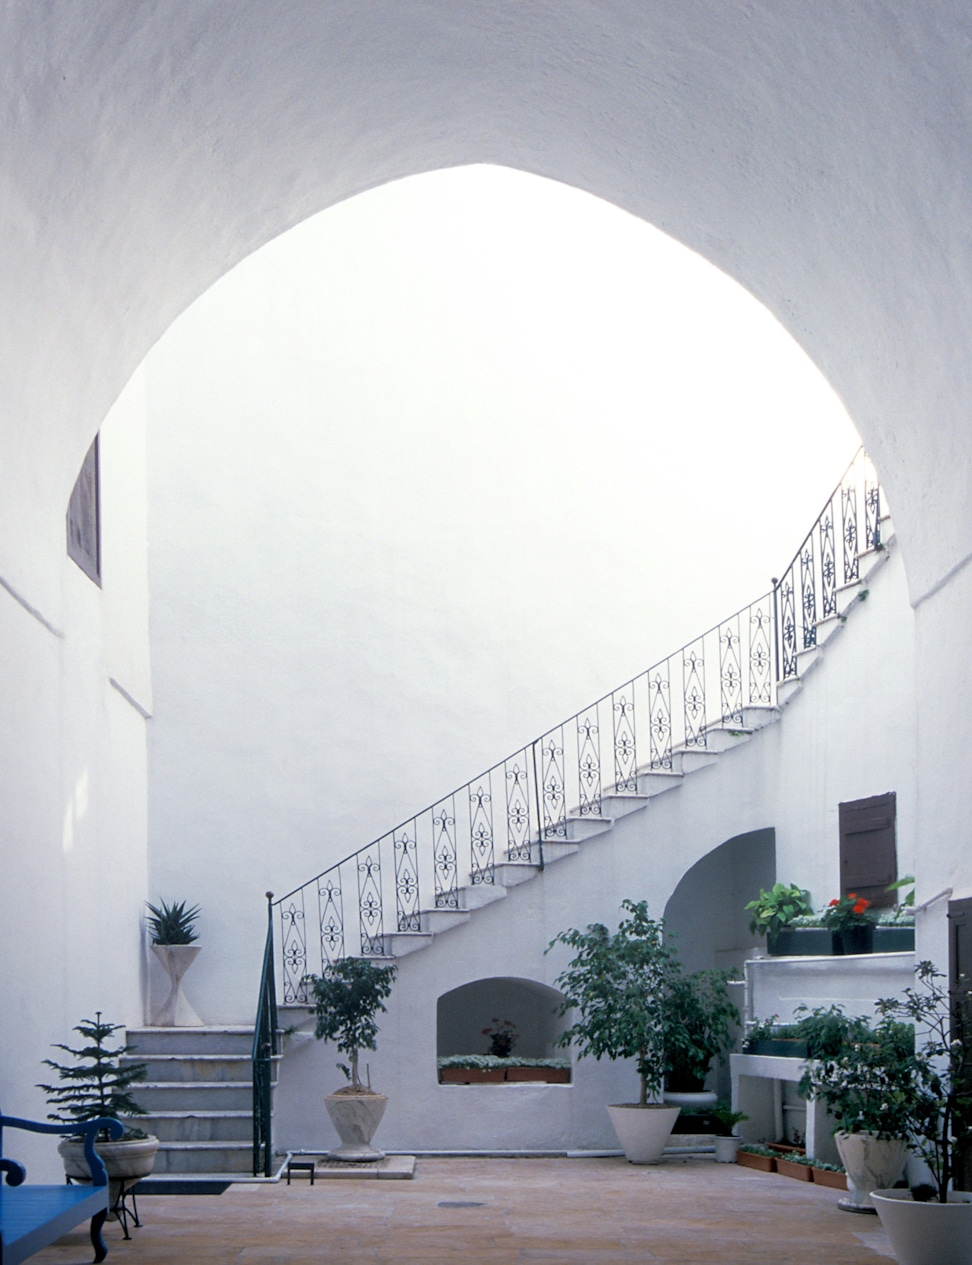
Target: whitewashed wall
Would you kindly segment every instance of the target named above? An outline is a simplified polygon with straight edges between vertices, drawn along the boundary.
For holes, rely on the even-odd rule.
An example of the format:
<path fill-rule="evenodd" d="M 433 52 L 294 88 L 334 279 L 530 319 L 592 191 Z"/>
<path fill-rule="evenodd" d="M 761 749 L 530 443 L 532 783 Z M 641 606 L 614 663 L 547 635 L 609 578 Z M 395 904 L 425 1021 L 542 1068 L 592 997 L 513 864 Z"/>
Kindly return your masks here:
<path fill-rule="evenodd" d="M 101 430 L 102 588 L 94 584 L 67 556 L 62 533 L 56 599 L 30 614 L 5 587 L 0 590 L 0 631 L 5 669 L 0 675 L 0 776 L 2 780 L 0 922 L 3 929 L 3 968 L 0 972 L 3 1059 L 0 1068 L 0 1102 L 7 1113 L 43 1119 L 47 1109 L 35 1082 L 51 1077 L 40 1061 L 55 1054 L 49 1045 L 78 1038 L 68 1030 L 100 1009 L 107 1021 L 127 1024 L 141 1016 L 145 981 L 139 908 L 147 889 L 146 769 L 145 717 L 152 707 L 147 634 L 144 429 L 137 381 L 126 394 L 126 401 Z M 60 1179 L 60 1163 L 49 1142 L 17 1139 L 16 1154 L 28 1160 L 32 1178 Z M 67 500 L 59 511 L 63 534 Z"/>

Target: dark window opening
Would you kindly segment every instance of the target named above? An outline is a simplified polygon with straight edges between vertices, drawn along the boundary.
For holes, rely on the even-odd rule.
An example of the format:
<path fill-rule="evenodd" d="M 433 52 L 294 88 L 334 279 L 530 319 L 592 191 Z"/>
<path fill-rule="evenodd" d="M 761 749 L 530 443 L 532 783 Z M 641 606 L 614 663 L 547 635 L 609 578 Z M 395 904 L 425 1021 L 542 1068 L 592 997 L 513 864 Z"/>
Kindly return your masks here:
<path fill-rule="evenodd" d="M 70 498 L 67 514 L 67 551 L 69 556 L 91 580 L 101 586 L 99 441 L 97 435 L 86 455 Z"/>
<path fill-rule="evenodd" d="M 845 894 L 852 892 L 867 899 L 877 909 L 895 907 L 898 894 L 885 889 L 897 880 L 896 836 L 895 832 L 896 794 L 890 793 L 840 804 L 839 811 L 841 892 Z"/>

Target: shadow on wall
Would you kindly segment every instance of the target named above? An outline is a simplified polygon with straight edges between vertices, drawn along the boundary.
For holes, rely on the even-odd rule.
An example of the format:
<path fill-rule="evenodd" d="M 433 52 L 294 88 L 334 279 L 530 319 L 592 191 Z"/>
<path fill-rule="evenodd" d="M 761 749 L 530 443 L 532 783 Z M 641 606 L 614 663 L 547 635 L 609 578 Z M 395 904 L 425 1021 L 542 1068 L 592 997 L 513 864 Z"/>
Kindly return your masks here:
<path fill-rule="evenodd" d="M 743 962 L 758 941 L 749 931 L 749 916 L 743 907 L 759 893 L 760 888 L 771 887 L 776 880 L 775 832 L 772 827 L 733 837 L 709 852 L 686 872 L 667 903 L 664 913 L 666 928 L 687 973 L 705 969 L 731 969 L 741 973 Z"/>
<path fill-rule="evenodd" d="M 530 980 L 512 977 L 496 977 L 473 981 L 443 994 L 437 1000 L 437 1055 L 441 1058 L 455 1055 L 486 1054 L 490 1052 L 490 1037 L 483 1031 L 508 1021 L 516 1027 L 515 1055 L 527 1058 L 563 1057 L 564 1051 L 557 1049 L 553 1043 L 567 1025 L 567 1020 L 555 1014 L 555 1008 L 562 1000 L 562 994 L 552 987 Z"/>

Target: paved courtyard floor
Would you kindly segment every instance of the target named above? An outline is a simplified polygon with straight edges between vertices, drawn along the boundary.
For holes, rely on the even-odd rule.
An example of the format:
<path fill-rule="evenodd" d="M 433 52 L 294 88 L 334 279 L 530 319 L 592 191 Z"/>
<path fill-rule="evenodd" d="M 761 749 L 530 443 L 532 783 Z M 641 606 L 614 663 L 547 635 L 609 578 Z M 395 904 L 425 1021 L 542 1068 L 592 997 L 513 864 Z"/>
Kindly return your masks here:
<path fill-rule="evenodd" d="M 439 1262 L 497 1265 L 530 1262 L 588 1265 L 642 1263 L 748 1265 L 763 1261 L 792 1265 L 877 1265 L 893 1256 L 877 1219 L 838 1210 L 839 1192 L 694 1156 L 670 1159 L 655 1167 L 633 1167 L 621 1159 L 419 1159 L 412 1181 L 331 1181 L 232 1186 L 219 1196 L 146 1196 L 138 1202 L 143 1225 L 126 1244 L 116 1223 L 106 1226 L 110 1265 L 330 1265 L 429 1265 Z M 31 1259 L 38 1265 L 81 1265 L 92 1260 L 87 1232 L 80 1229 Z"/>

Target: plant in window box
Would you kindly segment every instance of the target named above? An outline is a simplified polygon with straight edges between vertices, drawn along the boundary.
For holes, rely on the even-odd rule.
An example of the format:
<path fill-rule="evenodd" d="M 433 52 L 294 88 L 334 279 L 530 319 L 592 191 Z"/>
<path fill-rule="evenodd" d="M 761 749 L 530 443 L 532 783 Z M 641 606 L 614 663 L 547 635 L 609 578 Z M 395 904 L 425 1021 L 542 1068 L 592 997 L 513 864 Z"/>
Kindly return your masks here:
<path fill-rule="evenodd" d="M 798 952 L 791 929 L 796 918 L 813 912 L 809 892 L 795 885 L 777 882 L 771 889 L 760 889 L 759 897 L 745 905 L 745 910 L 751 914 L 750 933 L 767 937 L 767 951 L 773 955 Z"/>
<path fill-rule="evenodd" d="M 108 1117 L 119 1117 L 126 1126 L 120 1139 L 112 1142 L 106 1130 L 99 1134 L 95 1148 L 105 1164 L 109 1178 L 109 1206 L 113 1208 L 123 1190 L 152 1171 L 160 1141 L 127 1121 L 147 1114 L 130 1092 L 133 1085 L 145 1079 L 147 1069 L 144 1063 L 121 1062 L 136 1048 L 128 1044 L 113 1046 L 108 1044 L 113 1034 L 122 1029 L 123 1025 L 104 1023 L 99 1010 L 94 1020 L 84 1019 L 72 1030 L 79 1033 L 84 1042 L 79 1049 L 59 1042 L 53 1047 L 73 1056 L 71 1065 L 46 1058 L 43 1063 L 58 1073 L 58 1083 L 37 1085 L 46 1093 L 48 1105 L 56 1110 L 49 1113 L 48 1119 L 68 1124 Z M 82 1140 L 69 1136 L 58 1145 L 66 1173 L 72 1180 L 89 1181 L 90 1177 Z"/>
<path fill-rule="evenodd" d="M 489 1054 L 501 1058 L 509 1058 L 518 1040 L 516 1025 L 509 1019 L 500 1020 L 493 1017 L 492 1026 L 482 1029 L 482 1035 L 489 1037 Z"/>
<path fill-rule="evenodd" d="M 628 1160 L 633 1163 L 658 1163 L 680 1109 L 657 1103 L 665 1071 L 666 1018 L 661 1003 L 678 968 L 674 953 L 664 941 L 663 923 L 650 917 L 646 901 L 622 903 L 625 916 L 613 935 L 604 924 L 590 924 L 586 930 L 571 929 L 556 936 L 547 951 L 561 944 L 574 951 L 574 957 L 556 981 L 565 996 L 557 1011 L 562 1015 L 574 1010 L 576 1020 L 557 1040 L 562 1047 L 575 1042 L 581 1057 L 634 1059 L 640 1084 L 639 1102 L 608 1106 L 608 1112 Z"/>
<path fill-rule="evenodd" d="M 367 959 L 345 958 L 328 965 L 322 976 L 311 975 L 305 978 L 315 1002 L 311 1012 L 316 1018 L 315 1035 L 319 1040 L 334 1041 L 339 1052 L 349 1056 L 349 1065 L 337 1064 L 351 1084 L 325 1097 L 327 1111 L 341 1139 L 341 1146 L 330 1152 L 332 1158 L 366 1162 L 384 1158 L 384 1153 L 371 1147 L 371 1139 L 380 1122 L 387 1104 L 387 1096 L 372 1091 L 370 1081 L 363 1083 L 359 1074 L 359 1055 L 361 1050 L 375 1050 L 378 1030 L 376 1014 L 385 1012 L 384 1000 L 390 995 L 396 971 L 396 966 L 382 966 Z"/>
<path fill-rule="evenodd" d="M 869 901 L 853 892 L 838 898 L 834 898 L 822 912 L 821 921 L 831 932 L 833 937 L 833 954 L 838 955 L 861 954 L 872 952 L 875 920 Z"/>
<path fill-rule="evenodd" d="M 882 1022 L 913 1024 L 922 1037 L 915 1059 L 919 1072 L 908 1087 L 911 1092 L 911 1147 L 929 1166 L 934 1183 L 907 1191 L 876 1188 L 873 1199 L 901 1265 L 924 1265 L 928 1261 L 967 1265 L 972 1261 L 972 1194 L 953 1188 L 960 1154 L 972 1144 L 972 1005 L 967 987 L 951 990 L 941 985 L 942 975 L 930 960 L 916 966 L 916 986 L 905 989 L 902 998 L 883 999 L 877 1003 Z"/>

